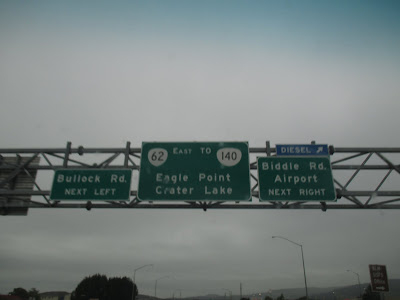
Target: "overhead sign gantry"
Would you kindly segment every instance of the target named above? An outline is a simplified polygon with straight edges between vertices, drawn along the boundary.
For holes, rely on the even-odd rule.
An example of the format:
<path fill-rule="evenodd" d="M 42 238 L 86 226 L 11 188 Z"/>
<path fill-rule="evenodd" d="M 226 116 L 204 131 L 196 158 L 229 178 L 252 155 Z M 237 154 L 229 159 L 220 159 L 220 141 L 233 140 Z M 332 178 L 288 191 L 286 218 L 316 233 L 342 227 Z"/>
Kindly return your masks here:
<path fill-rule="evenodd" d="M 274 149 L 267 141 L 265 147 L 249 147 L 247 142 L 211 142 L 143 143 L 142 147 L 133 148 L 129 141 L 124 148 L 97 148 L 73 147 L 69 142 L 65 148 L 13 149 L 0 149 L 0 214 L 26 214 L 28 208 L 84 208 L 163 209 L 194 209 L 322 209 L 400 209 L 399 175 L 400 171 L 400 148 L 374 147 L 355 148 L 335 147 L 322 144 L 277 145 Z"/>

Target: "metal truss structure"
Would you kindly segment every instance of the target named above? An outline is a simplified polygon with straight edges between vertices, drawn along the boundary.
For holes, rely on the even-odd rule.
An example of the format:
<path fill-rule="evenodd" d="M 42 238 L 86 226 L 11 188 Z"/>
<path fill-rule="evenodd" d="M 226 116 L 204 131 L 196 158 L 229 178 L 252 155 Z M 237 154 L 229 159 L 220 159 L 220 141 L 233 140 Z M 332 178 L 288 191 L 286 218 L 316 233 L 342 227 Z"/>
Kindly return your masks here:
<path fill-rule="evenodd" d="M 219 209 L 319 209 L 323 211 L 334 209 L 400 209 L 400 148 L 349 148 L 329 146 L 330 156 L 338 202 L 259 202 L 258 198 L 257 157 L 276 155 L 276 150 L 267 141 L 265 147 L 250 148 L 250 172 L 252 184 L 252 202 L 245 202 L 173 202 L 140 202 L 137 197 L 137 190 L 131 190 L 131 196 L 129 201 L 108 201 L 104 202 L 78 201 L 54 201 L 49 198 L 54 169 L 86 169 L 90 168 L 99 169 L 116 169 L 127 168 L 133 170 L 132 187 L 137 187 L 140 164 L 141 148 L 133 148 L 129 141 L 124 148 L 85 148 L 81 146 L 74 148 L 69 141 L 65 148 L 27 149 L 0 149 L 0 214 L 25 214 L 29 208 L 83 208 L 89 210 L 94 208 L 145 209 Z"/>

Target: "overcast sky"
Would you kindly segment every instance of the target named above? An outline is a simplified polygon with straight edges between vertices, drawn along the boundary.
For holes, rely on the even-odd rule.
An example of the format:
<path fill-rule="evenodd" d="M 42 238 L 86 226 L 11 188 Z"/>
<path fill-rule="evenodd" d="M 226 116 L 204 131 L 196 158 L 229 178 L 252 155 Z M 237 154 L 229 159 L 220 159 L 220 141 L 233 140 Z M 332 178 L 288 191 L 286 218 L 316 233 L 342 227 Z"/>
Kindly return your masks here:
<path fill-rule="evenodd" d="M 251 147 L 264 147 L 266 139 L 273 143 L 308 143 L 313 140 L 338 147 L 359 146 L 400 147 L 398 137 L 400 101 L 400 3 L 395 1 L 220 1 L 0 1 L 0 148 L 63 147 L 67 141 L 88 147 L 123 147 L 130 140 L 133 147 L 140 147 L 142 141 L 248 141 Z M 0 293 L 7 293 L 16 287 L 72 291 L 84 276 L 100 273 L 109 276 L 132 276 L 134 269 L 146 264 L 154 264 L 154 268 L 137 271 L 136 278 L 140 293 L 153 295 L 155 279 L 171 275 L 158 283 L 157 296 L 170 297 L 175 289 L 182 289 L 182 296 L 216 293 L 223 295 L 226 288 L 239 295 L 239 282 L 244 283 L 244 293 L 304 286 L 300 248 L 283 240 L 272 240 L 271 235 L 280 235 L 303 244 L 309 287 L 319 287 L 357 284 L 355 275 L 345 271 L 349 269 L 359 273 L 363 283 L 369 281 L 368 264 L 387 264 L 390 278 L 400 278 L 399 211 L 329 211 L 221 210 L 217 211 L 161 210 L 48 210 L 31 209 L 27 217 L 0 217 Z"/>

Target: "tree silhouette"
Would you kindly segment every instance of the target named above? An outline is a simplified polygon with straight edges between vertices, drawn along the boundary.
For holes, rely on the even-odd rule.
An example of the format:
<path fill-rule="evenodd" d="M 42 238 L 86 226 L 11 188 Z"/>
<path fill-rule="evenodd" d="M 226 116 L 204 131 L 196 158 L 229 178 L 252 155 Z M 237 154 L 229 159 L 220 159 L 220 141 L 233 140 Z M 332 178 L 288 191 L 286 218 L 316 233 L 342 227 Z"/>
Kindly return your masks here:
<path fill-rule="evenodd" d="M 78 285 L 72 295 L 71 300 L 87 300 L 93 298 L 101 300 L 106 300 L 106 291 L 108 279 L 105 275 L 96 274 L 92 276 L 85 277 Z"/>
<path fill-rule="evenodd" d="M 138 290 L 136 286 L 132 281 L 132 280 L 126 277 L 122 277 L 124 278 L 111 278 L 108 280 L 107 293 L 107 300 L 112 300 L 116 299 L 127 300 L 135 299 L 138 293 Z M 132 294 L 133 292 L 133 296 L 132 298 Z"/>
<path fill-rule="evenodd" d="M 14 296 L 16 296 L 24 300 L 27 299 L 25 300 L 29 299 L 29 296 L 28 291 L 27 291 L 24 289 L 20 287 L 18 288 L 14 288 L 14 290 L 13 291 L 9 293 L 9 295 Z"/>
<path fill-rule="evenodd" d="M 39 291 L 37 289 L 33 288 L 29 290 L 28 294 L 30 299 L 39 300 L 40 300 L 40 298 Z"/>
<path fill-rule="evenodd" d="M 71 300 L 87 300 L 92 298 L 102 300 L 130 300 L 135 299 L 138 294 L 137 286 L 133 283 L 131 279 L 126 277 L 120 278 L 116 277 L 107 279 L 108 278 L 104 275 L 97 274 L 92 276 L 86 277 L 80 282 L 74 291 L 71 296 Z"/>
<path fill-rule="evenodd" d="M 282 293 L 278 298 L 277 296 L 277 300 L 285 300 L 284 296 Z"/>

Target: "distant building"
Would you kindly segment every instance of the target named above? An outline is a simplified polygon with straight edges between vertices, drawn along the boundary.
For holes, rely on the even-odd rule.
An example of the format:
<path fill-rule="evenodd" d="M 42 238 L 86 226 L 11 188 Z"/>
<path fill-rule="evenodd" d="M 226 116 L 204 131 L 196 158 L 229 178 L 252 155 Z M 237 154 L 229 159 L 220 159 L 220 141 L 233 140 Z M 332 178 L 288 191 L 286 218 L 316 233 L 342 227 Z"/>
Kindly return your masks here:
<path fill-rule="evenodd" d="M 67 292 L 62 292 L 48 292 L 40 293 L 41 300 L 71 300 L 71 294 Z"/>

